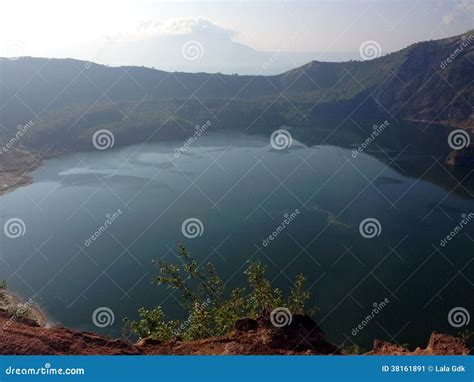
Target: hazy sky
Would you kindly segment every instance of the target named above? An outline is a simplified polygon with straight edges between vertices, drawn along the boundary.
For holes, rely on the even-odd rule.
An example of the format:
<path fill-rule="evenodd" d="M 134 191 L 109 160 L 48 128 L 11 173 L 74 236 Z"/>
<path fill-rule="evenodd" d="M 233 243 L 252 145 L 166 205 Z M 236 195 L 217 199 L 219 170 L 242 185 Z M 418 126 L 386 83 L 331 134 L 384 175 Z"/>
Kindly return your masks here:
<path fill-rule="evenodd" d="M 440 38 L 461 33 L 474 27 L 474 0 L 412 0 L 394 1 L 390 0 L 300 1 L 200 1 L 116 0 L 2 0 L 0 4 L 0 56 L 15 56 L 26 55 L 56 57 L 73 57 L 111 64 L 129 64 L 138 64 L 141 54 L 133 52 L 135 43 L 142 41 L 160 41 L 158 49 L 173 49 L 170 38 L 174 36 L 187 36 L 192 40 L 198 35 L 204 48 L 208 39 L 223 45 L 237 42 L 259 51 L 318 52 L 358 52 L 363 41 L 376 40 L 383 53 L 397 50 L 417 41 Z M 119 55 L 117 47 L 108 56 L 99 48 L 112 42 L 123 43 Z M 134 56 L 135 61 L 130 61 L 125 48 Z M 154 45 L 147 44 L 147 50 Z M 161 44 L 165 39 L 169 44 Z"/>

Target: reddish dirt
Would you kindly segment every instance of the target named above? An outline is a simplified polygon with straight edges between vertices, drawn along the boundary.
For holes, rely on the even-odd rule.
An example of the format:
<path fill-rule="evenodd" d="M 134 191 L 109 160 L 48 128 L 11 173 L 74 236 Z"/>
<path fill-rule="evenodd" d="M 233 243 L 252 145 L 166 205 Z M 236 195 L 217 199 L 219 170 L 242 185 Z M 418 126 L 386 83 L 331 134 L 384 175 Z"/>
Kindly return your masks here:
<path fill-rule="evenodd" d="M 391 344 L 380 340 L 375 340 L 374 343 L 373 350 L 366 354 L 371 355 L 469 355 L 469 349 L 463 341 L 459 338 L 435 332 L 433 332 L 426 348 L 417 348 L 412 352 L 400 346 Z"/>
<path fill-rule="evenodd" d="M 282 328 L 276 328 L 269 322 L 268 313 L 256 320 L 245 318 L 237 321 L 233 330 L 229 335 L 194 341 L 175 341 L 163 343 L 152 339 L 145 339 L 136 344 L 117 339 L 111 339 L 91 333 L 74 331 L 70 329 L 60 327 L 44 328 L 31 320 L 21 319 L 12 320 L 7 313 L 0 312 L 0 354 L 12 354 L 42 355 L 50 354 L 63 355 L 127 355 L 151 354 L 172 355 L 294 355 L 331 355 L 344 354 L 336 346 L 327 342 L 322 331 L 312 319 L 304 315 L 294 315 L 292 323 Z M 374 349 L 367 354 L 372 355 L 464 355 L 469 353 L 467 346 L 459 339 L 445 334 L 433 333 L 426 348 L 419 348 L 411 352 L 399 346 L 378 340 L 374 340 Z"/>
<path fill-rule="evenodd" d="M 84 332 L 78 332 L 73 330 L 60 327 L 47 328 L 39 326 L 35 321 L 26 319 L 13 319 L 4 313 L 0 313 L 0 354 L 7 355 L 47 355 L 51 354 L 58 355 L 91 355 L 100 354 L 104 355 L 119 354 L 141 354 L 141 351 L 136 347 L 121 340 L 113 339 L 109 339 L 95 334 Z"/>
<path fill-rule="evenodd" d="M 255 320 L 246 317 L 235 322 L 234 330 L 228 336 L 215 337 L 203 340 L 191 341 L 177 341 L 165 343 L 160 343 L 150 340 L 142 340 L 136 345 L 148 354 L 169 354 L 238 355 L 289 355 L 304 354 L 311 355 L 341 354 L 340 350 L 334 345 L 327 342 L 322 331 L 312 319 L 307 316 L 297 314 L 293 315 L 291 324 L 282 328 L 277 328 L 272 325 L 267 314 Z"/>

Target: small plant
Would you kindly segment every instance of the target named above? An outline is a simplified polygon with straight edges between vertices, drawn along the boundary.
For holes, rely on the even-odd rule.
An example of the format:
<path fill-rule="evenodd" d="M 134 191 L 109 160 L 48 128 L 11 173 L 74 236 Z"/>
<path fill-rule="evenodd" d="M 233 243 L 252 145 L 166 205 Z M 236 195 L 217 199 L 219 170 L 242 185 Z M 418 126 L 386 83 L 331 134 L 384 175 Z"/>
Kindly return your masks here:
<path fill-rule="evenodd" d="M 244 273 L 250 288 L 236 288 L 226 294 L 224 281 L 217 275 L 214 264 L 208 263 L 202 270 L 182 244 L 178 244 L 178 256 L 182 263 L 180 266 L 160 260 L 154 262 L 160 274 L 154 279 L 155 283 L 180 292 L 188 311 L 188 316 L 186 320 L 168 320 L 160 305 L 150 310 L 141 307 L 138 312 L 140 317 L 138 321 L 125 320 L 125 331 L 129 331 L 141 338 L 150 337 L 157 340 L 166 341 L 176 338 L 184 340 L 191 340 L 200 339 L 227 334 L 232 328 L 235 321 L 240 318 L 247 317 L 257 318 L 264 309 L 273 309 L 279 307 L 286 307 L 293 313 L 306 313 L 305 306 L 310 297 L 309 292 L 304 289 L 305 279 L 304 275 L 298 274 L 286 300 L 281 290 L 273 287 L 266 277 L 266 266 L 257 261 L 250 262 Z"/>
<path fill-rule="evenodd" d="M 357 344 L 356 345 L 355 343 L 351 345 L 346 347 L 345 346 L 343 350 L 345 354 L 352 355 L 360 355 L 365 353 L 366 351 L 361 347 Z"/>
<path fill-rule="evenodd" d="M 412 348 L 410 344 L 408 343 L 404 343 L 400 344 L 401 347 L 407 350 L 411 351 Z"/>
<path fill-rule="evenodd" d="M 458 336 L 461 340 L 467 344 L 473 337 L 474 339 L 474 331 L 468 330 L 464 330 L 459 332 L 458 331 Z"/>
<path fill-rule="evenodd" d="M 31 316 L 31 312 L 30 303 L 20 304 L 17 305 L 15 300 L 10 296 L 9 297 L 6 291 L 7 289 L 6 281 L 2 281 L 0 284 L 0 310 L 4 311 L 11 317 L 18 319 L 27 318 Z"/>
<path fill-rule="evenodd" d="M 6 283 L 5 281 L 1 281 L 0 284 L 0 308 L 3 304 L 4 306 L 7 302 L 7 296 L 5 292 L 6 290 Z"/>

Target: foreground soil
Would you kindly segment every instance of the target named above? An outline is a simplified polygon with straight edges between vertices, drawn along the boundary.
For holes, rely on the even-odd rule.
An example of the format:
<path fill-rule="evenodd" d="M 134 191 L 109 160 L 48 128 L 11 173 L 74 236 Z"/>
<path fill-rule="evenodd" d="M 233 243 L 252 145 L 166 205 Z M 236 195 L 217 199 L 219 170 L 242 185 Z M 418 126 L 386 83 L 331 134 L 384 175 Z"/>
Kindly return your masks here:
<path fill-rule="evenodd" d="M 233 330 L 229 335 L 194 341 L 175 341 L 163 343 L 152 339 L 144 339 L 135 344 L 119 339 L 112 339 L 86 332 L 80 332 L 61 327 L 42 327 L 34 320 L 16 317 L 4 312 L 0 312 L 0 355 L 44 355 L 48 354 L 63 355 L 227 355 L 340 355 L 345 353 L 336 346 L 327 342 L 322 331 L 312 319 L 304 315 L 294 315 L 291 324 L 282 328 L 277 328 L 272 325 L 266 313 L 256 320 L 248 318 L 241 319 L 236 322 Z M 410 351 L 399 346 L 378 340 L 374 340 L 374 347 L 367 355 L 468 355 L 469 349 L 460 339 L 445 334 L 433 333 L 426 348 L 420 348 Z"/>

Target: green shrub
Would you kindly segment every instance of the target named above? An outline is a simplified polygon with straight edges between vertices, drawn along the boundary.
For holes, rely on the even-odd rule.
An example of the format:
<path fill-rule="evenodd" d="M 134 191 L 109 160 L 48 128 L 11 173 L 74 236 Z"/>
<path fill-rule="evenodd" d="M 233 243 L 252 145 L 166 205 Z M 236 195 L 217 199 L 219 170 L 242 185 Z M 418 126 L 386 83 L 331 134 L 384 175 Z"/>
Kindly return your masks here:
<path fill-rule="evenodd" d="M 292 313 L 306 313 L 305 306 L 310 297 L 309 292 L 304 288 L 305 277 L 299 273 L 296 277 L 295 282 L 286 299 L 280 289 L 272 287 L 270 281 L 265 277 L 266 266 L 257 261 L 250 262 L 244 273 L 249 285 L 248 289 L 244 288 L 236 288 L 226 294 L 224 281 L 217 275 L 215 267 L 210 263 L 202 270 L 197 263 L 186 250 L 183 245 L 178 244 L 178 257 L 183 265 L 179 266 L 160 260 L 154 262 L 160 274 L 154 279 L 155 283 L 180 292 L 188 312 L 186 320 L 168 320 L 160 306 L 150 310 L 139 308 L 139 319 L 135 321 L 125 320 L 125 330 L 130 331 L 141 338 L 150 337 L 157 340 L 166 341 L 176 338 L 184 340 L 191 340 L 200 339 L 227 334 L 232 328 L 234 323 L 238 318 L 247 317 L 256 318 L 265 309 L 273 309 L 279 307 L 287 307 Z"/>
<path fill-rule="evenodd" d="M 0 305 L 2 305 L 6 303 L 6 301 L 7 297 L 5 292 L 6 288 L 6 283 L 5 281 L 1 281 L 0 284 Z"/>

